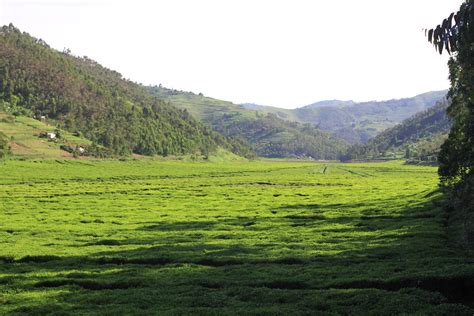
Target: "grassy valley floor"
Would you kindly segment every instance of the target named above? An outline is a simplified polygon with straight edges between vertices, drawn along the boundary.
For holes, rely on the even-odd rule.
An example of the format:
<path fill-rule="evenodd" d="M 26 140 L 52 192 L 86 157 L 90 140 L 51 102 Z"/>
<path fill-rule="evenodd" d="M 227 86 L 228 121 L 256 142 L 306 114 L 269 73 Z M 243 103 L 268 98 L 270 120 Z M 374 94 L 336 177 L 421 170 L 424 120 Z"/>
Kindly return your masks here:
<path fill-rule="evenodd" d="M 29 160 L 0 163 L 0 314 L 144 314 L 148 315 L 179 314 L 258 314 L 277 315 L 320 314 L 472 314 L 472 298 L 474 286 L 474 265 L 448 246 L 442 195 L 438 192 L 436 167 L 405 166 L 400 162 L 369 164 L 321 164 L 289 162 L 250 162 L 212 163 L 144 160 L 124 161 Z"/>

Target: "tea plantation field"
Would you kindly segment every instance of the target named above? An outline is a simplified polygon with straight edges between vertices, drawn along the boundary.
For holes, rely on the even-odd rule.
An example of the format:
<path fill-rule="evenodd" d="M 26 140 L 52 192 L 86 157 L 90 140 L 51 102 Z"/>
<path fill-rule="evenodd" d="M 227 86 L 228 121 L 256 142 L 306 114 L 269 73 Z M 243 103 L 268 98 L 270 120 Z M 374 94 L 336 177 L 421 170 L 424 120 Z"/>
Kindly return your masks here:
<path fill-rule="evenodd" d="M 442 194 L 438 191 L 436 167 L 404 166 L 401 162 L 365 164 L 325 164 L 282 162 L 248 162 L 216 163 L 140 160 L 133 161 L 14 160 L 0 163 L 0 314 L 73 314 L 77 315 L 104 314 L 178 315 L 187 314 L 216 315 L 231 314 L 248 315 L 355 314 L 473 314 L 474 264 L 449 245 Z"/>

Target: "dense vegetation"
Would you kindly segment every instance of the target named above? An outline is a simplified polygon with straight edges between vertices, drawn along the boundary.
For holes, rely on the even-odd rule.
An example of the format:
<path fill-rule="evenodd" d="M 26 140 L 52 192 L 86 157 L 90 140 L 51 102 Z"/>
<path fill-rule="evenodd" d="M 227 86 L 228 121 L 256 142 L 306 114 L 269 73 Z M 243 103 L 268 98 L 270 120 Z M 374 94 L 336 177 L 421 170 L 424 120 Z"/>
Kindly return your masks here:
<path fill-rule="evenodd" d="M 75 57 L 66 51 L 61 53 L 52 49 L 43 41 L 34 38 L 10 25 L 1 27 L 0 36 L 0 109 L 16 115 L 43 116 L 56 121 L 58 126 L 68 130 L 81 132 L 94 143 L 102 145 L 110 149 L 114 155 L 127 155 L 133 153 L 148 155 L 180 155 L 188 153 L 196 153 L 205 155 L 216 150 L 220 146 L 244 155 L 251 155 L 250 149 L 242 142 L 226 139 L 194 119 L 184 110 L 177 109 L 150 95 L 144 87 L 124 79 L 119 73 L 105 68 L 87 57 Z"/>
<path fill-rule="evenodd" d="M 457 32 L 454 38 L 456 54 L 449 60 L 451 87 L 448 94 L 451 100 L 451 104 L 448 109 L 448 113 L 453 120 L 453 127 L 450 132 L 448 139 L 443 146 L 440 158 L 441 165 L 440 172 L 443 182 L 448 184 L 466 181 L 473 175 L 474 157 L 474 55 L 471 50 L 474 44 L 474 1 L 468 0 L 462 7 L 458 15 Z"/>
<path fill-rule="evenodd" d="M 447 140 L 443 145 L 439 157 L 440 166 L 439 168 L 442 184 L 449 188 L 453 196 L 450 200 L 452 201 L 453 211 L 450 215 L 451 225 L 463 231 L 458 236 L 458 243 L 474 253 L 474 122 L 474 56 L 473 52 L 474 42 L 474 0 L 466 0 L 457 13 L 453 13 L 434 29 L 428 31 L 428 38 L 435 46 L 439 53 L 443 53 L 443 48 L 449 53 L 453 53 L 449 63 L 450 78 L 451 84 L 448 95 L 451 101 L 447 114 L 452 118 L 453 124 Z"/>
<path fill-rule="evenodd" d="M 282 120 L 271 114 L 263 115 L 257 115 L 255 119 L 249 119 L 238 113 L 221 115 L 213 115 L 210 121 L 216 130 L 225 135 L 233 137 L 241 137 L 251 144 L 258 155 L 265 157 L 307 157 L 317 159 L 336 159 L 345 150 L 346 146 L 345 142 L 337 139 L 328 134 L 308 125 L 303 125 L 293 122 L 287 122 Z"/>
<path fill-rule="evenodd" d="M 0 165 L 0 291 L 0 314 L 42 315 L 47 314 L 105 314 L 177 315 L 188 314 L 213 315 L 289 315 L 340 314 L 363 315 L 379 314 L 472 315 L 474 266 L 446 243 L 448 237 L 435 167 L 404 166 L 401 162 L 373 164 L 331 164 L 259 162 L 211 163 L 158 162 L 142 159 L 135 161 L 75 161 L 71 160 L 11 161 Z"/>
<path fill-rule="evenodd" d="M 6 135 L 2 132 L 0 132 L 0 159 L 2 159 L 6 157 L 10 152 L 9 140 L 8 139 Z"/>
<path fill-rule="evenodd" d="M 343 157 L 344 160 L 357 159 L 399 158 L 406 158 L 415 161 L 428 161 L 435 162 L 441 146 L 445 140 L 449 131 L 451 124 L 446 113 L 448 102 L 442 101 L 433 107 L 414 116 L 404 121 L 400 124 L 383 132 L 365 144 L 351 146 L 347 152 Z"/>
<path fill-rule="evenodd" d="M 273 114 L 261 114 L 253 110 L 249 110 L 228 102 L 218 100 L 187 92 L 168 89 L 161 87 L 149 87 L 149 91 L 157 97 L 167 100 L 173 105 L 187 110 L 196 117 L 212 126 L 215 130 L 224 135 L 235 139 L 239 139 L 251 145 L 257 155 L 265 157 L 311 157 L 315 159 L 336 159 L 347 147 L 345 142 L 323 131 L 308 124 L 286 121 Z"/>
<path fill-rule="evenodd" d="M 422 94 L 411 98 L 397 99 L 385 101 L 356 102 L 335 100 L 318 102 L 307 106 L 291 110 L 272 107 L 260 106 L 253 104 L 243 104 L 245 108 L 257 110 L 263 113 L 272 113 L 283 119 L 303 123 L 309 123 L 340 138 L 352 144 L 359 143 L 364 143 L 377 135 L 384 130 L 392 127 L 410 117 L 433 106 L 439 101 L 445 98 L 446 91 L 437 91 Z"/>

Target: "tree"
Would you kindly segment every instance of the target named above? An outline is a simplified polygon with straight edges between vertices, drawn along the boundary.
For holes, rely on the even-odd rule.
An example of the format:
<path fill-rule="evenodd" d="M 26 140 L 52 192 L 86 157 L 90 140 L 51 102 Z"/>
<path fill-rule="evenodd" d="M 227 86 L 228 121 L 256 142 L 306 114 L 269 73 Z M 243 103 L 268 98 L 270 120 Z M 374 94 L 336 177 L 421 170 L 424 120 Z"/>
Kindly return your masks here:
<path fill-rule="evenodd" d="M 409 159 L 410 157 L 411 159 L 411 152 L 409 147 L 407 147 L 405 153 L 405 158 Z"/>
<path fill-rule="evenodd" d="M 442 54 L 444 50 L 451 55 L 449 62 L 450 81 L 451 85 L 448 94 L 451 104 L 447 110 L 448 115 L 452 118 L 453 124 L 448 138 L 442 146 L 439 156 L 439 174 L 444 185 L 453 186 L 465 182 L 467 177 L 472 177 L 474 164 L 474 53 L 473 49 L 474 43 L 474 0 L 468 0 L 460 6 L 459 12 L 453 13 L 434 29 L 426 30 L 428 41 L 432 43 L 437 51 Z"/>
<path fill-rule="evenodd" d="M 7 139 L 6 135 L 1 132 L 0 133 L 0 159 L 2 159 L 6 157 L 10 152 L 10 147 L 8 141 L 8 137 Z"/>
<path fill-rule="evenodd" d="M 446 110 L 453 123 L 448 138 L 442 146 L 439 156 L 439 173 L 441 182 L 451 193 L 450 201 L 453 213 L 449 215 L 448 225 L 454 230 L 452 241 L 466 250 L 468 254 L 474 254 L 474 126 L 474 0 L 468 0 L 461 5 L 460 9 L 456 14 L 452 14 L 434 29 L 427 31 L 428 40 L 434 44 L 437 51 L 443 54 L 443 48 L 452 56 L 449 61 L 449 75 L 451 85 L 448 94 L 451 104 Z"/>

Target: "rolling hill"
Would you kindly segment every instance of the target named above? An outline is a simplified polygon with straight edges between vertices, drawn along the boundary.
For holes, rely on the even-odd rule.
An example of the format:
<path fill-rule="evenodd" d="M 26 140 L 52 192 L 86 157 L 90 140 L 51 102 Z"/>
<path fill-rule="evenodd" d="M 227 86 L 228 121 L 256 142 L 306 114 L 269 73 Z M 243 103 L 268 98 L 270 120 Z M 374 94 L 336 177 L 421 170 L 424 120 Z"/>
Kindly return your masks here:
<path fill-rule="evenodd" d="M 112 155 L 128 155 L 132 153 L 147 155 L 173 155 L 196 154 L 207 155 L 221 148 L 229 150 L 244 156 L 252 155 L 251 149 L 243 142 L 224 137 L 192 117 L 187 111 L 176 108 L 150 94 L 145 87 L 125 79 L 117 72 L 106 68 L 86 57 L 73 56 L 68 51 L 60 52 L 50 48 L 45 42 L 19 30 L 11 25 L 0 28 L 0 110 L 16 116 L 37 117 L 43 116 L 54 121 L 57 127 L 68 131 L 81 133 L 93 143 L 94 147 L 105 146 Z"/>
<path fill-rule="evenodd" d="M 451 123 L 446 113 L 448 102 L 442 100 L 434 106 L 424 111 L 419 113 L 397 125 L 383 132 L 363 145 L 358 144 L 351 147 L 343 159 L 377 158 L 386 157 L 404 157 L 410 159 L 429 161 L 435 161 L 441 145 L 447 137 L 451 126 Z"/>
<path fill-rule="evenodd" d="M 148 87 L 148 89 L 156 98 L 164 100 L 175 106 L 186 110 L 196 118 L 212 126 L 214 130 L 228 137 L 240 139 L 251 145 L 257 155 L 265 157 L 310 157 L 316 159 L 335 159 L 348 148 L 346 142 L 333 136 L 328 133 L 308 124 L 303 124 L 282 119 L 271 113 L 262 114 L 258 111 L 247 109 L 239 105 L 229 102 L 206 97 L 200 94 L 169 89 L 159 86 Z"/>
<path fill-rule="evenodd" d="M 384 130 L 393 126 L 412 116 L 433 106 L 439 101 L 445 98 L 446 90 L 425 93 L 410 98 L 387 100 L 389 101 L 374 101 L 357 103 L 353 101 L 344 101 L 336 100 L 322 101 L 291 110 L 267 106 L 262 106 L 254 104 L 242 104 L 242 107 L 259 111 L 263 113 L 271 113 L 282 119 L 304 123 L 310 123 L 343 139 L 352 144 L 357 143 L 364 143 Z"/>

